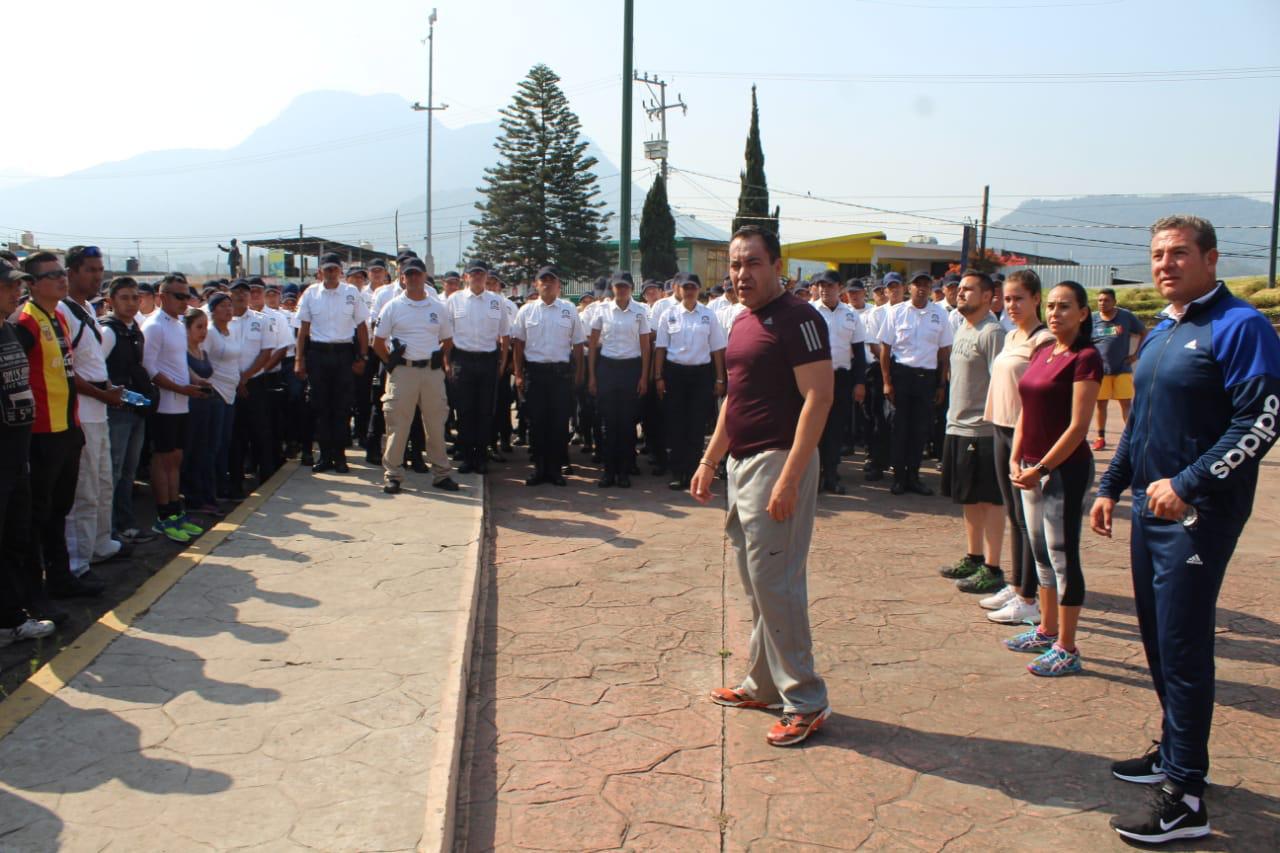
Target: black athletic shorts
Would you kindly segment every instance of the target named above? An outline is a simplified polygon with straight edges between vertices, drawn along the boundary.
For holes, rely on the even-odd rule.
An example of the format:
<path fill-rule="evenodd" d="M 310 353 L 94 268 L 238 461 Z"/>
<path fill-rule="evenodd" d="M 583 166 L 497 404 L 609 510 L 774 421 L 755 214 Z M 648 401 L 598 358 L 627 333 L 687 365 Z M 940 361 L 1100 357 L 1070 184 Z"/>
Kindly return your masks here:
<path fill-rule="evenodd" d="M 188 414 L 166 414 L 156 413 L 151 416 L 148 433 L 153 445 L 153 453 L 164 453 L 184 449 L 186 441 Z"/>
<path fill-rule="evenodd" d="M 941 492 L 959 504 L 987 503 L 999 505 L 1003 503 L 1002 495 L 997 479 L 994 452 L 994 438 L 990 436 L 980 437 L 970 437 L 947 434 L 943 442 Z"/>

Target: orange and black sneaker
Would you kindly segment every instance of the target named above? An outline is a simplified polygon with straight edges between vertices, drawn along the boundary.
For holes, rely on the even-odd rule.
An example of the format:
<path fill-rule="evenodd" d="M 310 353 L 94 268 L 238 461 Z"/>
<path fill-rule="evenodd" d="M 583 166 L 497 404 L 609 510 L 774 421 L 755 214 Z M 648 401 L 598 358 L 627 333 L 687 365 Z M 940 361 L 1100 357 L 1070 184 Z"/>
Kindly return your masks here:
<path fill-rule="evenodd" d="M 772 728 L 766 737 L 770 745 L 782 747 L 794 745 L 802 742 L 819 730 L 831 713 L 831 708 L 828 706 L 818 711 L 804 714 L 796 713 L 785 714 Z"/>
<path fill-rule="evenodd" d="M 715 703 L 726 707 L 767 710 L 780 710 L 782 707 L 781 703 L 770 704 L 752 698 L 739 689 L 724 687 L 710 690 L 709 698 Z"/>

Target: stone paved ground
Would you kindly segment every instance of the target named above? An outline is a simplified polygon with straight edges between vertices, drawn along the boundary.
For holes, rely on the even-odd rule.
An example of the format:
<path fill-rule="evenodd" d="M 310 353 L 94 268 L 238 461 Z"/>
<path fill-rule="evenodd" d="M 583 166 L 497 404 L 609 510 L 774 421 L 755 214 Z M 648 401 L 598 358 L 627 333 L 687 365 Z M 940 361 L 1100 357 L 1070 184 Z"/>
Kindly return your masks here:
<path fill-rule="evenodd" d="M 745 654 L 748 612 L 722 543 L 722 507 L 702 508 L 647 475 L 630 491 L 599 492 L 581 475 L 564 490 L 524 488 L 511 471 L 489 478 L 496 539 L 473 670 L 458 846 L 471 850 L 809 850 L 857 848 L 905 850 L 1121 850 L 1107 818 L 1144 800 L 1144 789 L 1109 779 L 1108 761 L 1141 753 L 1159 726 L 1136 631 L 1127 572 L 1127 522 L 1121 518 L 1113 543 L 1086 533 L 1085 567 L 1090 590 L 1080 636 L 1088 673 L 1064 680 L 1037 680 L 998 642 L 1013 631 L 987 622 L 975 603 L 936 575 L 937 566 L 954 561 L 963 542 L 958 514 L 942 498 L 892 497 L 886 488 L 858 483 L 847 497 L 823 496 L 810 566 L 810 593 L 819 668 L 829 680 L 835 713 L 826 731 L 803 749 L 777 750 L 762 741 L 771 718 L 759 712 L 723 711 L 703 700 L 707 687 L 732 682 Z M 1216 834 L 1185 850 L 1280 850 L 1280 635 L 1280 525 L 1280 459 L 1267 463 L 1255 516 L 1228 575 L 1219 609 L 1218 687 L 1209 806 Z"/>
<path fill-rule="evenodd" d="M 0 851 L 72 850 L 410 850 L 423 836 L 426 786 L 441 688 L 454 639 L 463 563 L 480 532 L 479 482 L 463 477 L 465 490 L 453 496 L 429 489 L 426 478 L 412 477 L 405 493 L 393 499 L 381 494 L 376 472 L 353 465 L 353 476 L 295 474 L 267 503 L 178 583 L 146 615 L 0 743 Z"/>

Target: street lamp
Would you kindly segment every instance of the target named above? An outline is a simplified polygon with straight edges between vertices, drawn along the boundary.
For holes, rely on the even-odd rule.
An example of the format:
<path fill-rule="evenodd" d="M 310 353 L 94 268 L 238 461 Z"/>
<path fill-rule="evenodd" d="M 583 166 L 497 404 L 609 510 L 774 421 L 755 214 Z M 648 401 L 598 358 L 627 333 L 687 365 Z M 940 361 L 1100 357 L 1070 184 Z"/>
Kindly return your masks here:
<path fill-rule="evenodd" d="M 428 111 L 427 122 L 426 197 L 425 206 L 426 227 L 425 244 L 425 256 L 424 261 L 429 274 L 434 274 L 434 264 L 432 248 L 432 197 L 431 193 L 432 165 L 432 129 L 433 117 L 431 113 L 437 110 L 448 109 L 446 104 L 435 106 L 433 100 L 433 43 L 434 25 L 437 20 L 437 10 L 433 8 L 428 20 L 429 26 L 428 36 L 421 41 L 427 44 L 429 52 L 428 65 L 428 91 L 427 106 L 415 101 L 411 108 L 415 111 Z"/>

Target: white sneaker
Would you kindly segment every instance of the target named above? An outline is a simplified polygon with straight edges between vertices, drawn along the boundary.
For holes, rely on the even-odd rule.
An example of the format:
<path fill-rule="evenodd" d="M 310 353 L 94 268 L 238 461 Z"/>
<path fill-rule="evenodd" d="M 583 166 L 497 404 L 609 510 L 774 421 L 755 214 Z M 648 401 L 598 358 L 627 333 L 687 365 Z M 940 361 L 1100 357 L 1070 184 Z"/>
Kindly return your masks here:
<path fill-rule="evenodd" d="M 981 608 L 988 610 L 999 610 L 1017 596 L 1016 591 L 1012 585 L 1006 585 L 994 594 L 981 599 L 978 603 Z"/>
<path fill-rule="evenodd" d="M 153 541 L 157 537 L 152 533 L 143 531 L 136 528 L 130 528 L 119 533 L 120 541 L 130 544 L 141 544 Z"/>
<path fill-rule="evenodd" d="M 1036 602 L 1027 603 L 1020 597 L 1015 595 L 1013 599 L 1001 608 L 987 614 L 987 619 L 995 623 L 1015 625 L 1027 623 L 1038 624 L 1040 619 L 1040 610 Z"/>
<path fill-rule="evenodd" d="M 90 560 L 90 564 L 96 564 L 110 560 L 120 553 L 123 547 L 122 543 L 118 540 L 114 539 L 110 539 L 106 550 L 102 553 L 95 553 Z"/>
<path fill-rule="evenodd" d="M 57 626 L 52 621 L 46 620 L 27 619 L 24 623 L 14 628 L 0 629 L 0 647 L 6 646 L 13 642 L 47 637 L 55 632 Z"/>

